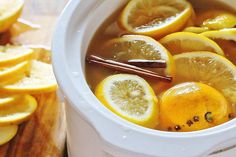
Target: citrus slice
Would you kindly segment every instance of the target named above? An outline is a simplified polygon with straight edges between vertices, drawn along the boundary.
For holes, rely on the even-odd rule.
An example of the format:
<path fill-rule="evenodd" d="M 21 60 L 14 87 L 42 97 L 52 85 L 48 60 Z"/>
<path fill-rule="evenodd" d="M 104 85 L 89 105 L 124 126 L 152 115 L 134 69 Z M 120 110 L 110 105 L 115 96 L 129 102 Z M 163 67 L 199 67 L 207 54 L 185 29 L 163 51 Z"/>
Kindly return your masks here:
<path fill-rule="evenodd" d="M 151 0 L 131 0 L 127 5 L 122 12 L 119 22 L 122 28 L 132 33 L 141 34 L 158 37 L 159 36 L 165 35 L 169 33 L 177 31 L 182 28 L 190 17 L 192 13 L 192 9 L 191 4 L 184 0 L 167 0 L 163 1 Z"/>
<path fill-rule="evenodd" d="M 214 53 L 208 52 L 193 52 L 191 53 L 185 53 L 174 56 L 174 58 L 176 66 L 176 76 L 174 82 L 176 84 L 184 82 L 201 82 L 213 87 L 223 94 L 225 97 L 230 103 L 232 105 L 236 104 L 236 68 L 230 61 L 223 57 Z"/>
<path fill-rule="evenodd" d="M 4 126 L 0 127 L 0 145 L 2 145 L 8 142 L 16 135 L 18 128 L 18 126 L 16 125 L 11 125 L 7 126 Z"/>
<path fill-rule="evenodd" d="M 220 29 L 229 28 L 234 28 L 232 27 L 236 26 L 236 16 L 233 14 L 229 12 L 220 10 L 208 10 L 199 14 L 197 17 L 196 23 L 198 26 L 207 27 L 210 29 L 216 30 Z"/>
<path fill-rule="evenodd" d="M 0 46 L 0 67 L 3 66 L 8 66 L 20 63 L 21 62 L 31 59 L 33 56 L 33 51 L 30 49 L 25 47 L 19 46 L 12 46 L 9 45 L 5 46 Z"/>
<path fill-rule="evenodd" d="M 139 76 L 126 74 L 118 74 L 107 77 L 96 87 L 95 94 L 100 101 L 109 109 L 116 114 L 125 119 L 136 124 L 150 128 L 154 128 L 158 123 L 158 101 L 153 90 L 147 82 Z"/>
<path fill-rule="evenodd" d="M 17 99 L 18 101 L 20 97 L 20 95 L 13 95 L 1 94 L 0 99 L 0 107 L 6 107 L 4 106 L 10 105 L 16 103 Z"/>
<path fill-rule="evenodd" d="M 0 33 L 5 31 L 10 28 L 12 24 L 16 22 L 18 17 L 19 17 L 23 7 L 24 1 L 22 0 L 1 0 L 0 3 Z"/>
<path fill-rule="evenodd" d="M 232 62 L 236 65 L 236 28 L 233 28 L 229 29 L 225 29 L 212 31 L 208 31 L 201 34 L 213 40 L 224 50 L 225 54 L 226 57 Z"/>
<path fill-rule="evenodd" d="M 169 35 L 166 36 L 160 40 L 160 43 L 164 45 L 170 52 L 172 55 L 183 53 L 197 51 L 207 51 L 214 52 L 220 55 L 224 56 L 224 53 L 222 49 L 212 40 L 202 35 L 188 32 L 176 32 L 178 33 L 173 33 Z"/>
<path fill-rule="evenodd" d="M 25 95 L 27 96 L 24 96 L 22 101 L 21 101 L 17 104 L 16 104 L 9 106 L 5 107 L 5 108 L 0 110 L 0 124 L 1 126 L 5 125 L 14 124 L 19 124 L 26 120 L 33 114 L 37 107 L 37 102 L 35 98 L 29 95 Z"/>
<path fill-rule="evenodd" d="M 201 33 L 203 35 L 214 40 L 214 39 L 218 39 L 231 40 L 236 41 L 236 28 L 229 28 L 231 29 L 226 29 L 216 30 L 208 31 Z"/>
<path fill-rule="evenodd" d="M 198 33 L 196 34 L 202 33 L 210 30 L 209 29 L 208 27 L 198 27 L 190 26 L 192 27 L 186 27 L 183 31 L 183 32 L 187 32 Z"/>
<path fill-rule="evenodd" d="M 205 84 L 192 82 L 188 82 L 186 83 L 179 84 L 171 88 L 164 93 L 161 98 L 160 111 L 160 125 L 162 130 L 177 131 L 193 131 L 200 130 L 212 127 L 223 123 L 229 120 L 228 116 L 231 112 L 230 107 L 227 101 L 223 95 L 218 91 L 212 87 Z"/>
<path fill-rule="evenodd" d="M 158 42 L 152 38 L 147 36 L 139 35 L 124 35 L 124 36 L 110 40 L 106 43 L 105 44 L 102 50 L 102 52 L 107 52 L 101 55 L 103 55 L 103 56 L 111 59 L 125 61 L 133 59 L 137 59 L 156 60 L 165 60 L 167 65 L 167 69 L 154 69 L 152 68 L 151 70 L 155 71 L 163 75 L 166 75 L 173 76 L 175 67 L 174 67 L 172 55 Z"/>
<path fill-rule="evenodd" d="M 0 67 L 0 84 L 4 84 L 6 81 L 16 78 L 14 77 L 19 77 L 17 76 L 21 75 L 29 69 L 30 63 L 31 62 L 25 61 L 23 62 L 18 64 L 14 66 L 8 67 Z"/>
<path fill-rule="evenodd" d="M 28 74 L 25 75 L 22 79 L 17 82 L 13 84 L 0 87 L 0 92 L 9 93 L 34 93 L 51 92 L 56 90 L 57 89 L 57 85 L 56 80 L 54 76 L 53 70 L 51 65 L 49 64 L 34 60 L 33 59 L 31 66 L 31 68 Z"/>

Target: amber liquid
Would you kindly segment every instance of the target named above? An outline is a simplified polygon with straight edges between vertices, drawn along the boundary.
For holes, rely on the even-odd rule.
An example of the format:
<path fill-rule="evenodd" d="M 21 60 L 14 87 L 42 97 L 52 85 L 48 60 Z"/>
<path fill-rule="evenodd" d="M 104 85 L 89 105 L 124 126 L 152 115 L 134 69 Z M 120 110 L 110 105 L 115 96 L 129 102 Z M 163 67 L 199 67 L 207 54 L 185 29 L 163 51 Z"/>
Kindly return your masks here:
<path fill-rule="evenodd" d="M 109 40 L 114 38 L 119 37 L 127 33 L 120 29 L 116 22 L 123 8 L 120 8 L 103 23 L 97 31 L 94 36 L 89 46 L 87 53 L 88 55 L 92 54 L 97 55 L 106 56 L 105 52 L 101 52 L 102 50 L 101 45 L 102 45 Z M 95 65 L 86 63 L 86 78 L 89 85 L 92 91 L 94 91 L 94 90 L 99 83 L 101 81 L 108 76 L 119 72 Z M 189 0 L 194 8 L 196 15 L 197 15 L 206 10 L 212 10 L 214 9 L 225 10 L 230 12 L 235 13 L 235 10 L 226 5 L 216 1 L 217 0 Z M 157 94 L 163 92 L 164 89 L 155 88 L 156 86 L 156 81 L 151 79 L 145 78 L 151 85 L 154 89 L 156 93 Z M 233 44 L 230 44 L 232 48 L 232 50 L 236 51 L 236 45 L 232 40 Z M 226 55 L 230 52 L 229 56 L 233 56 L 231 51 L 227 50 L 230 48 L 226 47 L 227 51 L 226 50 Z M 236 65 L 236 57 L 235 57 L 230 60 L 233 60 Z M 225 41 L 223 42 L 227 42 L 229 41 Z"/>
<path fill-rule="evenodd" d="M 125 32 L 119 28 L 116 22 L 123 8 L 120 8 L 103 23 L 97 31 L 94 36 L 89 46 L 87 53 L 88 55 L 95 54 L 93 55 L 103 56 L 107 56 L 106 52 L 103 52 L 101 46 L 109 40 L 115 38 L 119 37 L 127 33 Z M 92 91 L 94 91 L 97 85 L 104 79 L 108 76 L 115 74 L 120 72 L 109 69 L 93 64 L 86 63 L 86 77 L 88 84 L 90 87 Z M 217 0 L 189 0 L 193 7 L 197 16 L 207 10 L 220 10 L 224 11 L 224 10 L 235 14 L 236 12 L 235 10 L 226 5 L 216 1 Z M 226 56 L 228 56 L 231 61 L 236 65 L 236 43 L 233 41 L 219 40 L 215 41 L 220 45 L 225 52 Z M 145 78 L 146 82 L 147 80 L 154 90 L 157 96 L 158 96 L 168 88 L 160 88 L 158 85 L 158 80 L 153 80 L 149 78 Z M 158 129 L 160 128 L 155 128 Z"/>

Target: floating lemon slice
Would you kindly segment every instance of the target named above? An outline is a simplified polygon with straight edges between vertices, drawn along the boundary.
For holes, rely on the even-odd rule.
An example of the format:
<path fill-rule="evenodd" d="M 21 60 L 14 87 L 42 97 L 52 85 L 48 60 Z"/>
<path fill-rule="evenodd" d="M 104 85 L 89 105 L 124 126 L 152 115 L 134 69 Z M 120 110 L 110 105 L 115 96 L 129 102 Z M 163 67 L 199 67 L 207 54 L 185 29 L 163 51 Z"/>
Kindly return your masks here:
<path fill-rule="evenodd" d="M 173 62 L 173 58 L 171 54 L 158 42 L 152 38 L 147 36 L 139 35 L 125 35 L 121 37 L 114 39 L 111 40 L 106 43 L 105 44 L 102 50 L 102 52 L 107 52 L 105 57 L 117 60 L 128 61 L 126 60 L 136 59 L 157 60 L 162 60 L 166 61 L 167 67 L 168 68 L 162 69 L 152 69 L 160 74 L 165 75 L 172 76 L 174 75 L 175 67 Z"/>
<path fill-rule="evenodd" d="M 10 28 L 12 24 L 16 22 L 18 17 L 19 17 L 23 7 L 24 1 L 22 0 L 1 0 L 0 3 L 0 33 L 5 31 Z"/>
<path fill-rule="evenodd" d="M 184 82 L 200 82 L 204 83 L 213 87 L 222 93 L 225 97 L 232 105 L 236 104 L 236 68 L 230 61 L 223 57 L 214 53 L 208 52 L 192 52 L 190 53 L 185 53 L 174 56 L 177 71 L 176 72 L 176 76 L 174 82 L 176 84 Z"/>
<path fill-rule="evenodd" d="M 17 104 L 16 104 L 9 106 L 5 107 L 4 109 L 0 110 L 0 124 L 1 126 L 5 125 L 14 124 L 19 124 L 26 120 L 33 114 L 37 107 L 37 102 L 34 97 L 30 96 L 31 95 L 27 95 L 21 99 L 23 100 L 21 101 Z"/>
<path fill-rule="evenodd" d="M 51 92 L 56 90 L 57 89 L 57 85 L 56 80 L 54 76 L 53 70 L 51 65 L 49 64 L 34 60 L 33 59 L 31 66 L 31 68 L 28 74 L 20 80 L 17 82 L 13 84 L 4 86 L 0 88 L 0 92 L 9 93 L 34 93 Z"/>
<path fill-rule="evenodd" d="M 139 76 L 126 74 L 118 74 L 110 76 L 105 79 L 98 85 L 96 89 L 95 94 L 100 101 L 109 109 L 121 117 L 129 121 L 145 127 L 154 128 L 158 123 L 158 101 L 153 90 L 147 82 Z"/>
<path fill-rule="evenodd" d="M 30 49 L 25 47 L 19 46 L 13 46 L 7 45 L 9 46 L 0 46 L 0 67 L 3 66 L 9 66 L 20 63 L 21 62 L 31 59 L 33 56 L 33 51 Z"/>
<path fill-rule="evenodd" d="M 190 26 L 192 27 L 186 27 L 183 31 L 183 32 L 187 32 L 198 33 L 196 34 L 202 33 L 210 30 L 209 29 L 208 27 L 198 27 Z"/>
<path fill-rule="evenodd" d="M 17 102 L 18 99 L 19 101 L 20 95 L 13 95 L 1 94 L 0 99 L 0 107 L 5 107 L 5 106 L 13 104 Z"/>
<path fill-rule="evenodd" d="M 16 125 L 11 125 L 7 126 L 4 126 L 0 127 L 0 145 L 2 145 L 8 142 L 16 135 L 18 128 L 18 126 Z"/>
<path fill-rule="evenodd" d="M 208 10 L 206 11 L 201 13 L 197 16 L 196 23 L 198 26 L 207 27 L 210 29 L 216 30 L 220 29 L 229 28 L 234 28 L 232 27 L 236 26 L 236 16 L 233 14 L 232 13 L 220 10 Z"/>
<path fill-rule="evenodd" d="M 177 31 L 182 28 L 187 21 L 191 17 L 192 11 L 192 7 L 187 1 L 183 0 L 167 0 L 163 1 L 151 0 L 131 0 L 127 5 L 123 11 L 120 18 L 119 22 L 122 28 L 132 33 L 141 34 L 158 37 L 159 36 L 165 35 L 169 33 Z"/>
<path fill-rule="evenodd" d="M 23 62 L 18 64 L 14 66 L 8 67 L 0 67 L 0 84 L 6 84 L 4 83 L 15 78 L 16 76 L 16 78 L 21 75 L 29 69 L 30 63 L 31 62 L 25 61 Z"/>
<path fill-rule="evenodd" d="M 224 53 L 222 49 L 212 40 L 202 35 L 188 32 L 178 32 L 166 36 L 160 40 L 160 43 L 164 45 L 173 55 L 183 53 L 197 51 L 207 51 L 214 52 L 220 55 L 224 56 Z"/>
<path fill-rule="evenodd" d="M 193 131 L 200 130 L 212 127 L 223 123 L 229 120 L 228 116 L 231 110 L 226 99 L 220 92 L 213 88 L 205 84 L 199 83 L 189 82 L 191 83 L 183 83 L 175 86 L 171 88 L 164 93 L 161 98 L 160 113 L 160 125 L 163 130 L 176 131 Z"/>
<path fill-rule="evenodd" d="M 236 28 L 229 28 L 231 29 L 226 29 L 218 30 L 208 31 L 201 33 L 203 35 L 214 40 L 215 39 L 231 40 L 235 41 L 236 43 Z"/>
<path fill-rule="evenodd" d="M 213 31 L 208 31 L 201 34 L 215 41 L 224 51 L 226 57 L 232 62 L 236 65 L 236 28 L 232 28 L 228 29 L 225 29 Z"/>

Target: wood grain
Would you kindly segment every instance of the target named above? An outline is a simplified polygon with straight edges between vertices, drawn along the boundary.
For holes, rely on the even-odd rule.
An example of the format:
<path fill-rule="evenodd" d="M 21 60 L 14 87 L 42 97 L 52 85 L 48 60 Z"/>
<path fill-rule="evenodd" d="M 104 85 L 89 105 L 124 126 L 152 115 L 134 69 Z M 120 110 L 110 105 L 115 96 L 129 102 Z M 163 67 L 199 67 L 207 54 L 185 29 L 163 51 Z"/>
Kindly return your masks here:
<path fill-rule="evenodd" d="M 32 95 L 37 99 L 38 103 L 38 107 L 35 113 L 30 120 L 20 125 L 18 132 L 14 139 L 7 144 L 0 146 L 0 157 L 59 157 L 63 156 L 66 134 L 64 106 L 62 102 L 58 99 L 57 93 L 45 93 L 47 94 Z M 50 62 L 50 48 L 52 36 L 56 22 L 58 16 L 64 6 L 68 0 L 25 0 L 25 5 L 24 10 L 22 14 L 21 20 L 25 20 L 32 25 L 37 27 L 33 28 L 19 22 L 14 25 L 9 31 L 3 34 L 0 34 L 0 44 L 5 44 L 9 43 L 13 44 L 28 45 L 35 48 L 35 50 L 38 55 L 38 59 L 42 60 L 46 62 Z"/>

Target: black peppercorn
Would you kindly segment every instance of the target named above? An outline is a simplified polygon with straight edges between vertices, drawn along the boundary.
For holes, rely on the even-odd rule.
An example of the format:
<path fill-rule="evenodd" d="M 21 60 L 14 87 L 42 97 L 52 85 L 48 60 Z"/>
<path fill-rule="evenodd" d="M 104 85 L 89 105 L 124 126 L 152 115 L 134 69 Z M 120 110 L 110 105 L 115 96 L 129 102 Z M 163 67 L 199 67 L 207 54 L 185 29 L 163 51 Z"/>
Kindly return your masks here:
<path fill-rule="evenodd" d="M 200 120 L 199 116 L 194 116 L 193 119 L 194 122 L 199 122 L 199 118 Z"/>
<path fill-rule="evenodd" d="M 181 129 L 180 125 L 176 125 L 175 128 L 176 131 L 182 130 Z"/>

